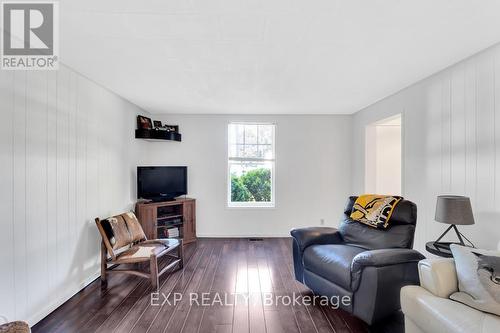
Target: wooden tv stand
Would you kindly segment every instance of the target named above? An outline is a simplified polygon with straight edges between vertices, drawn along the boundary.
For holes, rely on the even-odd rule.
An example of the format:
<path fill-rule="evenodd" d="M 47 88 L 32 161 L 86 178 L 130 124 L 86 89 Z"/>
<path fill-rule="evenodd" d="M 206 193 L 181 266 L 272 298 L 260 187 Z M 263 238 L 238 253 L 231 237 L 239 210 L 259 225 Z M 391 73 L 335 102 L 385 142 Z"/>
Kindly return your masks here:
<path fill-rule="evenodd" d="M 196 203 L 195 199 L 189 198 L 183 198 L 172 201 L 160 202 L 138 202 L 136 205 L 136 214 L 148 239 L 165 238 L 172 234 L 172 229 L 178 228 L 179 234 L 178 238 L 183 239 L 184 244 L 188 244 L 192 242 L 196 241 Z"/>

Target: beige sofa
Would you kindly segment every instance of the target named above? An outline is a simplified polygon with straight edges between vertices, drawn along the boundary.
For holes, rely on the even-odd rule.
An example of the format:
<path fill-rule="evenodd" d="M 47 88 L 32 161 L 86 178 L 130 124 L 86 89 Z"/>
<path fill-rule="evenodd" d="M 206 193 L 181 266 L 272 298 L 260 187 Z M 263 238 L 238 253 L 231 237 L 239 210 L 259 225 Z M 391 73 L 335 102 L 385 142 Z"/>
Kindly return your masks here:
<path fill-rule="evenodd" d="M 485 313 L 455 301 L 449 299 L 450 295 L 458 290 L 457 276 L 453 259 L 427 259 L 420 261 L 418 267 L 421 286 L 404 286 L 401 291 L 401 305 L 405 318 L 405 333 L 473 333 L 500 332 L 500 316 Z"/>

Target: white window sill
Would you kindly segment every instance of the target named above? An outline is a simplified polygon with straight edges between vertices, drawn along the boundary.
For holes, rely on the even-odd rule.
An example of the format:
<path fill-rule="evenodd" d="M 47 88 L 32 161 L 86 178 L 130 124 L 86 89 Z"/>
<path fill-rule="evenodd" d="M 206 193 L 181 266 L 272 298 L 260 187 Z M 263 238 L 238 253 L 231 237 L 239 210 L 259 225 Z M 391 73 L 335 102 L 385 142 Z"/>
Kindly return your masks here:
<path fill-rule="evenodd" d="M 228 203 L 225 208 L 232 209 L 272 209 L 276 208 L 276 206 L 274 202 L 270 203 Z"/>

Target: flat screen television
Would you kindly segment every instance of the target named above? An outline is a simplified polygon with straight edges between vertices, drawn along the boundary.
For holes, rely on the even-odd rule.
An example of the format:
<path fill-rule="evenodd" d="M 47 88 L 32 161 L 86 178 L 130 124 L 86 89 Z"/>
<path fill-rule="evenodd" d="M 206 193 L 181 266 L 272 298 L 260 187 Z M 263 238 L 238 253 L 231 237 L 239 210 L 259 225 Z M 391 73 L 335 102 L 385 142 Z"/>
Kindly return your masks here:
<path fill-rule="evenodd" d="M 165 201 L 174 200 L 176 197 L 187 194 L 187 166 L 139 166 L 137 169 L 137 195 L 139 199 L 145 199 L 155 201 Z"/>

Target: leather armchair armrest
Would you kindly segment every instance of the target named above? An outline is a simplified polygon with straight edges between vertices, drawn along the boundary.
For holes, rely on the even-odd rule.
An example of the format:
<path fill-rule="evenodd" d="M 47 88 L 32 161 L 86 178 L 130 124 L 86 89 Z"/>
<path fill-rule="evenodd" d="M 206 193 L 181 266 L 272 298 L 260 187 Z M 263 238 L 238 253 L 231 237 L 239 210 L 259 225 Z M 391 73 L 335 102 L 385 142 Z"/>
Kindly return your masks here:
<path fill-rule="evenodd" d="M 290 233 L 293 238 L 293 254 L 295 278 L 298 282 L 303 282 L 303 275 L 304 271 L 303 262 L 303 251 L 309 246 L 316 244 L 332 244 L 341 243 L 342 239 L 339 231 L 335 228 L 319 227 L 311 227 L 307 228 L 292 229 Z"/>
<path fill-rule="evenodd" d="M 412 249 L 392 248 L 390 249 L 383 249 L 364 251 L 355 256 L 351 264 L 351 287 L 353 291 L 358 289 L 361 277 L 364 267 L 381 267 L 402 264 L 415 263 L 415 267 L 419 261 L 426 258 L 421 253 Z"/>
<path fill-rule="evenodd" d="M 419 262 L 418 267 L 420 282 L 421 286 L 436 296 L 443 298 L 447 298 L 454 292 L 458 291 L 458 283 L 456 270 L 453 258 L 438 258 L 436 259 L 426 259 Z"/>
<path fill-rule="evenodd" d="M 292 229 L 290 233 L 292 237 L 293 237 L 301 252 L 303 252 L 308 246 L 316 244 L 337 244 L 342 242 L 342 237 L 341 239 L 340 233 L 336 228 L 320 227 L 310 227 L 304 228 Z"/>
<path fill-rule="evenodd" d="M 352 265 L 352 272 L 362 267 L 367 266 L 373 266 L 377 267 L 411 262 L 417 262 L 426 258 L 421 253 L 415 250 L 411 249 L 394 248 L 392 249 L 382 249 L 365 251 L 360 253 L 353 258 Z"/>

